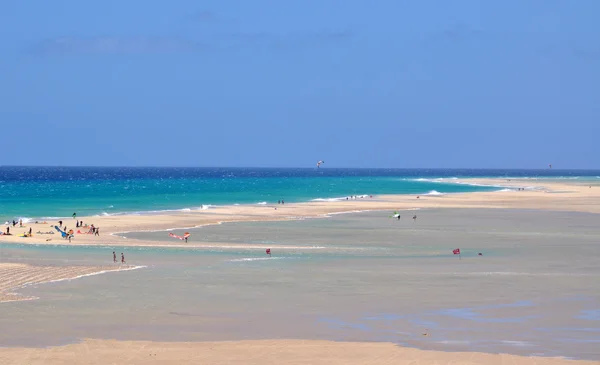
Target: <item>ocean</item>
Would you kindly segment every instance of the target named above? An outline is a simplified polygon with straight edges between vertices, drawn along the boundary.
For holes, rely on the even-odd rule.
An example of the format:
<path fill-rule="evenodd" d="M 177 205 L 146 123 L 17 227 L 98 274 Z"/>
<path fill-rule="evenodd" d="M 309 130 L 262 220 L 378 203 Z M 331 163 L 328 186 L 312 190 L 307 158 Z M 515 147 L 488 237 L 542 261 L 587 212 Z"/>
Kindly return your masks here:
<path fill-rule="evenodd" d="M 404 169 L 266 168 L 204 168 L 100 167 L 22 167 L 0 166 L 0 221 L 22 219 L 26 222 L 38 218 L 70 217 L 74 212 L 81 216 L 128 214 L 144 214 L 168 210 L 183 210 L 208 209 L 211 205 L 256 204 L 274 203 L 281 199 L 291 203 L 315 200 L 341 199 L 353 195 L 390 194 L 435 194 L 498 190 L 500 187 L 486 187 L 453 183 L 442 179 L 465 177 L 540 178 L 555 178 L 584 179 L 599 181 L 600 171 L 532 170 Z"/>

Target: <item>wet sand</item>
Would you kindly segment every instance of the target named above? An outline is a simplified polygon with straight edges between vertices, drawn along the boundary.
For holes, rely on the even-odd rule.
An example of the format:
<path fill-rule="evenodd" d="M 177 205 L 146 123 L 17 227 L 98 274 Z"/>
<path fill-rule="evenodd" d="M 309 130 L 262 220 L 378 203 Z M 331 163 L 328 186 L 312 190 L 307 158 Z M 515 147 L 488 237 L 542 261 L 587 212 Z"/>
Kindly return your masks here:
<path fill-rule="evenodd" d="M 6 263 L 0 262 L 0 302 L 18 301 L 38 299 L 37 297 L 31 296 L 23 296 L 16 293 L 22 287 L 54 282 L 69 280 L 115 271 L 130 270 L 135 267 L 129 266 L 43 266 L 14 263 Z"/>

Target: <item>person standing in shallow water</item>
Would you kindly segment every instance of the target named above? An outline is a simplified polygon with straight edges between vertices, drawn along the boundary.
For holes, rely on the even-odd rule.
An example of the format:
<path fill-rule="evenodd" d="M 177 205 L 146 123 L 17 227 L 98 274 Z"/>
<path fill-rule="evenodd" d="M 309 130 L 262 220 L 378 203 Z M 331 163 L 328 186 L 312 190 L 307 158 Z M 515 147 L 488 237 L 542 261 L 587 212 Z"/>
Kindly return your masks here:
<path fill-rule="evenodd" d="M 124 264 L 125 264 L 125 260 L 124 255 L 125 254 L 121 253 L 121 263 Z"/>
<path fill-rule="evenodd" d="M 117 261 L 116 254 L 113 250 L 113 262 L 116 263 Z"/>
<path fill-rule="evenodd" d="M 72 216 L 74 220 L 76 217 L 76 213 L 74 212 Z"/>

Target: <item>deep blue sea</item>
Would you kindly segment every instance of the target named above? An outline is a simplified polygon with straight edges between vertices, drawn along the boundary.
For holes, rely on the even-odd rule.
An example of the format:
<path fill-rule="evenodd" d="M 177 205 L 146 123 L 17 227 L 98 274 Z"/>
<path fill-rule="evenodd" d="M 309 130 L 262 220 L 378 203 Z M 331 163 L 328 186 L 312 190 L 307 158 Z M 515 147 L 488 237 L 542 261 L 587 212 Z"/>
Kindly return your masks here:
<path fill-rule="evenodd" d="M 164 210 L 202 209 L 212 205 L 273 203 L 281 199 L 292 202 L 342 198 L 351 195 L 449 193 L 496 190 L 500 188 L 475 186 L 436 180 L 441 178 L 464 177 L 535 177 L 597 179 L 600 171 L 532 170 L 408 169 L 344 169 L 322 168 L 197 168 L 107 167 L 18 167 L 2 166 L 0 170 L 0 219 L 9 220 L 20 218 L 69 217 L 74 212 L 81 216 L 152 212 Z"/>

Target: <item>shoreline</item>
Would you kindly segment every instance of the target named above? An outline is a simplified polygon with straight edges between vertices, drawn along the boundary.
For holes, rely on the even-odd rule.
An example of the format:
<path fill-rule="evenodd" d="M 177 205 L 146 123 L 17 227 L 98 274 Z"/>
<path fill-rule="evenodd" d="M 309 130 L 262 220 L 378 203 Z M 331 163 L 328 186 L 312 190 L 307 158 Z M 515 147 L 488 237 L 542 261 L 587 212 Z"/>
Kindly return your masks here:
<path fill-rule="evenodd" d="M 78 216 L 78 220 L 85 219 L 96 219 L 101 218 L 131 216 L 148 217 L 175 214 L 198 213 L 202 212 L 213 211 L 216 209 L 232 207 L 246 207 L 265 208 L 278 205 L 275 202 L 271 203 L 265 201 L 256 203 L 209 204 L 200 204 L 200 206 L 193 207 L 169 208 L 157 210 L 146 210 L 126 211 L 120 212 Z M 328 203 L 358 201 L 372 201 L 374 197 L 399 196 L 413 196 L 432 197 L 457 194 L 464 194 L 477 193 L 482 191 L 458 192 L 440 192 L 434 189 L 425 193 L 371 194 L 349 195 L 344 197 L 326 198 L 317 198 L 308 200 L 294 201 L 289 201 L 283 205 L 290 205 L 320 203 Z M 499 190 L 484 191 L 487 192 L 502 192 L 509 186 L 472 184 L 468 183 L 457 183 L 456 180 L 439 181 L 435 179 L 428 180 L 410 179 L 406 181 L 426 181 L 432 183 L 466 185 L 477 187 L 495 188 Z M 24 216 L 13 219 L 23 219 L 23 223 L 31 224 L 35 222 L 64 220 L 65 222 L 73 219 L 72 216 L 56 216 L 26 217 Z"/>
<path fill-rule="evenodd" d="M 222 247 L 225 245 L 210 242 L 194 243 L 192 236 L 189 243 L 179 243 L 167 237 L 159 241 L 145 241 L 121 236 L 126 233 L 149 232 L 169 232 L 237 222 L 269 222 L 327 218 L 332 215 L 347 214 L 370 211 L 412 211 L 435 208 L 489 208 L 554 210 L 593 213 L 600 213 L 600 189 L 594 189 L 571 183 L 578 180 L 554 181 L 541 181 L 523 186 L 523 179 L 512 179 L 508 180 L 470 178 L 466 179 L 450 179 L 454 183 L 461 184 L 466 183 L 484 186 L 504 186 L 503 190 L 486 192 L 451 193 L 440 195 L 419 196 L 412 194 L 382 195 L 374 195 L 370 198 L 338 201 L 291 203 L 280 205 L 240 205 L 218 206 L 211 209 L 182 212 L 178 211 L 170 214 L 126 215 L 76 218 L 100 226 L 100 236 L 76 233 L 71 244 L 56 234 L 45 236 L 36 234 L 32 237 L 18 237 L 28 228 L 10 227 L 17 231 L 12 236 L 0 235 L 0 243 L 15 244 L 82 246 L 116 246 L 198 248 Z M 53 230 L 54 223 L 34 224 L 30 227 L 36 227 L 35 231 Z M 64 223 L 72 222 L 72 218 L 68 218 Z M 530 190 L 513 190 L 526 187 Z M 252 245 L 259 249 L 265 246 Z"/>
<path fill-rule="evenodd" d="M 317 198 L 304 201 L 288 202 L 287 205 L 309 204 L 316 203 L 328 203 L 358 201 L 372 201 L 373 197 L 395 197 L 412 196 L 433 197 L 462 194 L 504 192 L 509 191 L 511 187 L 520 187 L 526 190 L 532 190 L 531 186 L 502 185 L 498 183 L 487 183 L 471 182 L 477 180 L 496 181 L 500 181 L 500 178 L 464 178 L 450 177 L 448 178 L 401 178 L 401 180 L 407 181 L 436 183 L 452 185 L 464 185 L 476 187 L 496 188 L 497 190 L 488 191 L 454 192 L 439 192 L 435 189 L 425 193 L 371 194 L 350 195 L 345 197 L 323 198 Z M 220 208 L 242 207 L 248 207 L 263 208 L 275 206 L 276 204 L 262 201 L 257 203 L 211 204 L 200 204 L 200 207 L 167 208 L 160 210 L 152 210 L 130 211 L 80 216 L 76 219 L 100 219 L 110 217 L 136 216 L 143 217 L 148 217 L 175 214 L 196 213 L 208 211 L 213 211 Z M 24 224 L 32 224 L 51 221 L 55 221 L 62 220 L 66 222 L 72 220 L 72 216 L 44 216 L 40 217 L 19 217 L 14 219 L 24 219 Z M 512 178 L 506 181 L 519 180 L 525 181 L 536 180 L 539 178 Z M 190 227 L 172 228 L 175 229 L 185 229 L 198 228 L 198 226 Z M 341 212 L 334 212 L 329 214 L 342 214 L 347 212 L 343 211 Z M 577 181 L 569 179 L 568 181 Z M 357 198 L 352 199 L 353 196 Z"/>

